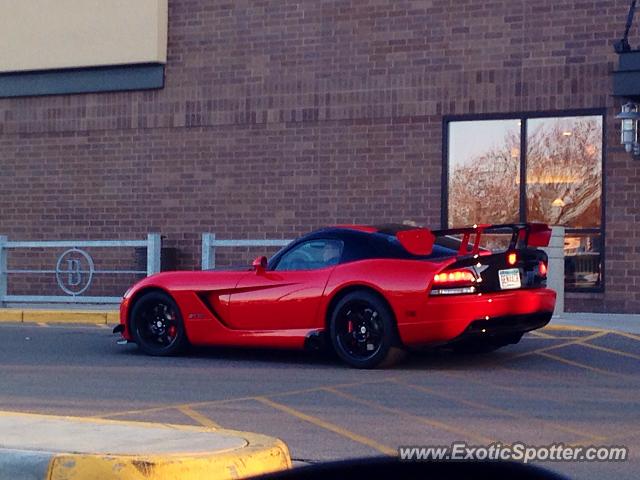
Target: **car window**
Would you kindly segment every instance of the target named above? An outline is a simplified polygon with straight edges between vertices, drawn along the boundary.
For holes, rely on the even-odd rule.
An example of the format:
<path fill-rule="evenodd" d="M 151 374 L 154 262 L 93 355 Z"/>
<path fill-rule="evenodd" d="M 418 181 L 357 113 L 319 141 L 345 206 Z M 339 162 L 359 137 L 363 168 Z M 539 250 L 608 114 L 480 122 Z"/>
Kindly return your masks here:
<path fill-rule="evenodd" d="M 275 268 L 276 271 L 307 270 L 319 269 L 338 264 L 342 254 L 343 246 L 343 242 L 338 240 L 324 240 L 320 239 L 302 243 L 283 255 Z"/>

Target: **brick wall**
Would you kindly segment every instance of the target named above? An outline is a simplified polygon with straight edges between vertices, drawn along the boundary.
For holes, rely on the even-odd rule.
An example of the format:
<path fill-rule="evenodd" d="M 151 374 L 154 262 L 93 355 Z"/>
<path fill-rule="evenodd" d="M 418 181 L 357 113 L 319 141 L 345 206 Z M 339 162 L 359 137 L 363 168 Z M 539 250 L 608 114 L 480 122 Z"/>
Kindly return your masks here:
<path fill-rule="evenodd" d="M 440 219 L 442 152 L 442 116 L 452 114 L 607 108 L 606 193 L 606 293 L 568 299 L 568 308 L 632 312 L 640 310 L 640 195 L 639 186 L 640 166 L 618 147 L 618 127 L 613 117 L 619 107 L 611 96 L 611 72 L 617 59 L 610 44 L 623 31 L 628 1 L 510 0 L 484 2 L 443 0 L 265 1 L 170 0 L 169 54 L 165 89 L 159 91 L 12 99 L 0 100 L 0 231 L 15 239 L 90 238 L 139 238 L 157 229 L 167 236 L 166 245 L 179 248 L 179 268 L 199 268 L 200 233 L 211 230 L 221 238 L 288 238 L 318 226 L 340 222 L 379 222 L 412 220 L 438 226 Z"/>

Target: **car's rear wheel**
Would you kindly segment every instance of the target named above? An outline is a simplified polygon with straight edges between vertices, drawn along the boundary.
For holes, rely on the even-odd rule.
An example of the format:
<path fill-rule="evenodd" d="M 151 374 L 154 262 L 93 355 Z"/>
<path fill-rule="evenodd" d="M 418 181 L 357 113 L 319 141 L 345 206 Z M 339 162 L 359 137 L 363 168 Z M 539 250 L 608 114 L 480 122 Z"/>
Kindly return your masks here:
<path fill-rule="evenodd" d="M 174 355 L 184 350 L 188 343 L 183 321 L 178 307 L 174 300 L 167 294 L 160 292 L 149 292 L 140 297 L 135 303 L 131 311 L 131 320 L 130 325 L 133 338 L 141 350 L 149 355 L 160 356 Z"/>
<path fill-rule="evenodd" d="M 393 314 L 390 309 L 382 299 L 373 293 L 363 290 L 349 293 L 339 300 L 331 314 L 330 323 L 330 334 L 333 347 L 340 358 L 350 365 L 357 368 L 371 368 L 391 366 L 401 360 L 405 354 L 398 338 Z"/>

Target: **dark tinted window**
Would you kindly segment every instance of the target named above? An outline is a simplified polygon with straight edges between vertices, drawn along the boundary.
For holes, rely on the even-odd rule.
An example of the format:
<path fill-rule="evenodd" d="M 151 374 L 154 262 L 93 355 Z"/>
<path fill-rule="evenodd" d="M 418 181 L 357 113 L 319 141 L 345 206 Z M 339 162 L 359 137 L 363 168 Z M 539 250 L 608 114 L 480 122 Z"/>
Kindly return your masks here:
<path fill-rule="evenodd" d="M 279 271 L 310 270 L 319 269 L 338 264 L 342 254 L 343 242 L 338 240 L 331 240 L 319 239 L 305 242 L 293 248 L 282 256 L 274 270 Z"/>

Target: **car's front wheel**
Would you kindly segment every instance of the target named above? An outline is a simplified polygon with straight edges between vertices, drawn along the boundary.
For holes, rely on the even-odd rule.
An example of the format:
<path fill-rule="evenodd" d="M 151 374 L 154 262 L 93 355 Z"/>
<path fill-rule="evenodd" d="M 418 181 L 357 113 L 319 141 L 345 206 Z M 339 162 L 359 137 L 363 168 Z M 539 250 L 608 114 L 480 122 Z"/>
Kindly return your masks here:
<path fill-rule="evenodd" d="M 161 292 L 150 292 L 141 296 L 135 303 L 131 311 L 130 326 L 133 338 L 141 350 L 149 355 L 160 356 L 167 356 L 179 353 L 187 346 L 187 339 L 183 321 L 178 306 L 170 296 Z"/>
<path fill-rule="evenodd" d="M 373 293 L 364 290 L 349 293 L 339 300 L 332 312 L 330 320 L 330 334 L 333 347 L 340 358 L 350 365 L 357 368 L 372 368 L 389 366 L 401 360 L 404 356 L 404 351 L 401 347 L 397 334 L 393 314 L 390 309 L 382 299 Z"/>

